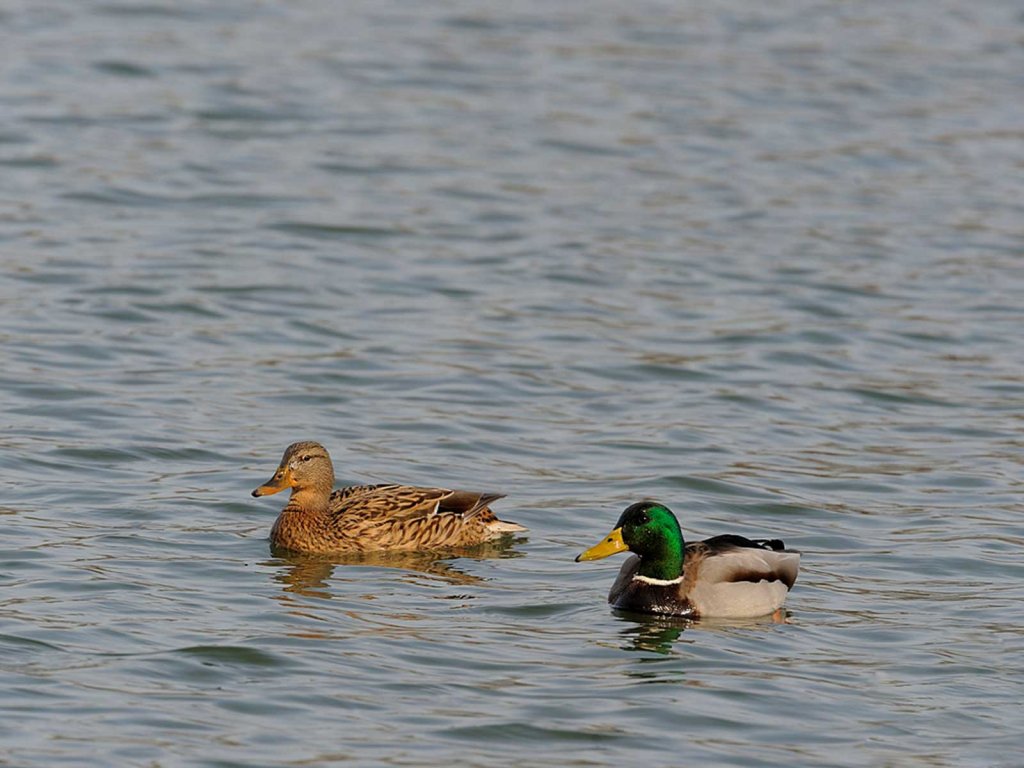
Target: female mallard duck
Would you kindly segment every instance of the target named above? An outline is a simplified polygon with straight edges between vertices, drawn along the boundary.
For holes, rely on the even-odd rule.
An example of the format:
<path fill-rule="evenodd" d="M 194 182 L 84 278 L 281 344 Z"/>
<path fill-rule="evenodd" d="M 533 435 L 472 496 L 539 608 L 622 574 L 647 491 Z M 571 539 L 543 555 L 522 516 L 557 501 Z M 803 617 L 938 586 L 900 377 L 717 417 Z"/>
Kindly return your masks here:
<path fill-rule="evenodd" d="M 580 554 L 575 561 L 600 559 L 625 550 L 635 553 L 623 565 L 608 597 L 609 603 L 617 609 L 648 613 L 701 617 L 744 618 L 770 614 L 780 608 L 797 577 L 800 553 L 786 549 L 780 540 L 751 540 L 732 534 L 716 536 L 704 541 L 685 544 L 677 518 L 665 505 L 652 501 L 642 501 L 626 508 L 612 531 L 602 542 Z"/>
<path fill-rule="evenodd" d="M 272 528 L 270 539 L 273 546 L 292 551 L 327 554 L 388 550 L 427 550 L 475 545 L 505 534 L 527 530 L 521 525 L 498 520 L 488 505 L 504 495 L 388 484 L 351 486 L 335 491 L 333 466 L 327 451 L 318 442 L 296 442 L 287 448 L 273 477 L 251 493 L 255 498 L 291 488 L 291 496 Z"/>

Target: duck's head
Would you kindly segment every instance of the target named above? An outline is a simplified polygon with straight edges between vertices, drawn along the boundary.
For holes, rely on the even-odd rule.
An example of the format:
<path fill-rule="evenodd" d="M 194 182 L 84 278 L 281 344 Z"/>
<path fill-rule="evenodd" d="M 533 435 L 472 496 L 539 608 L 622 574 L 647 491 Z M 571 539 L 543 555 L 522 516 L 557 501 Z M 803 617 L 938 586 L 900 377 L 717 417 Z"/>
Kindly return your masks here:
<path fill-rule="evenodd" d="M 252 491 L 252 496 L 257 497 L 274 494 L 289 488 L 295 493 L 310 490 L 330 493 L 335 482 L 332 462 L 326 449 L 317 442 L 305 441 L 291 444 L 285 451 L 278 468 L 270 480 Z"/>
<path fill-rule="evenodd" d="M 652 578 L 669 580 L 677 578 L 682 572 L 684 549 L 683 535 L 676 517 L 668 507 L 656 501 L 646 500 L 631 505 L 624 510 L 612 531 L 599 543 L 577 556 L 576 561 L 598 560 L 628 549 L 641 558 L 640 575 Z"/>

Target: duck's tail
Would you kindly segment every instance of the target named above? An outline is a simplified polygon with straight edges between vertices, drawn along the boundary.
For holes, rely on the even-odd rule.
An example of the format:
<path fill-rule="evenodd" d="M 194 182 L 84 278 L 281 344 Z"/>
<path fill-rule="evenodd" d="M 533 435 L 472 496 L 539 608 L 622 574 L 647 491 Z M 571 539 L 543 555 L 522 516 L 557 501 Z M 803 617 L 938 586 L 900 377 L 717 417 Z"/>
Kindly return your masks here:
<path fill-rule="evenodd" d="M 486 526 L 491 535 L 495 537 L 505 534 L 529 531 L 529 529 L 524 526 L 514 522 L 495 519 L 487 523 Z"/>
<path fill-rule="evenodd" d="M 443 502 L 440 511 L 458 512 L 464 520 L 479 518 L 484 524 L 488 532 L 488 538 L 495 538 L 503 534 L 521 532 L 529 529 L 514 522 L 499 520 L 489 506 L 494 502 L 505 497 L 505 494 L 456 491 Z"/>

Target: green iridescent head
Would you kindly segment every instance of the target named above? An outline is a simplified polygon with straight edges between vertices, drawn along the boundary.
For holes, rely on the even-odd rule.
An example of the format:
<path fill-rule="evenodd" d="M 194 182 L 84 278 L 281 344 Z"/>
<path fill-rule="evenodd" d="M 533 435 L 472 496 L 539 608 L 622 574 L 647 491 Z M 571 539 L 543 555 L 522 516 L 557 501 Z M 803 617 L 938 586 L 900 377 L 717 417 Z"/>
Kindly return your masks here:
<path fill-rule="evenodd" d="M 577 561 L 598 559 L 626 550 L 636 553 L 641 559 L 638 575 L 658 580 L 672 580 L 681 576 L 684 559 L 684 541 L 682 532 L 675 516 L 667 506 L 655 501 L 643 501 L 631 505 L 624 510 L 611 533 L 601 542 L 577 557 Z"/>

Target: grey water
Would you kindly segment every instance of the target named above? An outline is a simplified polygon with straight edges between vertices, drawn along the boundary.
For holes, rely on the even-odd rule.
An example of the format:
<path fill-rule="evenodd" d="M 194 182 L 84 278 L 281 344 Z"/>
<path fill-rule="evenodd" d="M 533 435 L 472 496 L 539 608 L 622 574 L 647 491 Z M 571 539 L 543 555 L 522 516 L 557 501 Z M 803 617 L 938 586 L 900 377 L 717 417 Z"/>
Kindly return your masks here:
<path fill-rule="evenodd" d="M 14 766 L 466 765 L 471 766 L 1012 766 L 1024 751 L 1024 557 L 1024 10 L 1013 0 L 899 2 L 502 2 L 47 0 L 0 5 L 0 764 Z M 401 481 L 507 493 L 495 510 L 530 532 L 489 549 L 352 561 L 272 556 L 266 536 L 283 498 L 250 499 L 291 441 L 316 438 L 332 452 L 340 482 Z M 611 612 L 604 599 L 619 562 L 574 563 L 630 502 L 650 496 L 671 506 L 690 538 L 728 532 L 781 538 L 804 555 L 785 621 L 675 623 Z"/>

